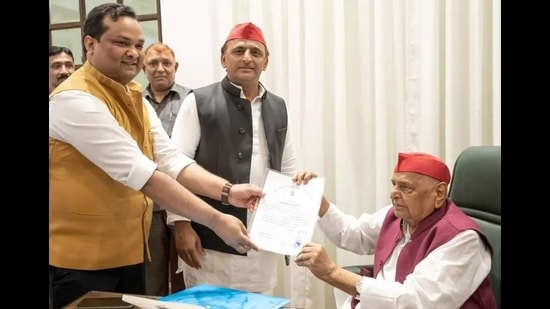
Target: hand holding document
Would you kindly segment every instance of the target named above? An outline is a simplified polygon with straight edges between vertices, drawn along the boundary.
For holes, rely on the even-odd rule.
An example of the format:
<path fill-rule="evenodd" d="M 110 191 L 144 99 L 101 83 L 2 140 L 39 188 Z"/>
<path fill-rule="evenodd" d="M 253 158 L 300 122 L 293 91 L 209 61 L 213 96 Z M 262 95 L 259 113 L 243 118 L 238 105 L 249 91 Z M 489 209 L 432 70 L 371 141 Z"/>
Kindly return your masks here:
<path fill-rule="evenodd" d="M 306 185 L 296 185 L 291 177 L 272 170 L 268 170 L 263 190 L 265 194 L 260 201 L 253 221 L 250 228 L 250 238 L 260 249 L 286 255 L 297 255 L 303 245 L 311 240 L 318 217 L 318 212 L 324 191 L 325 180 L 322 176 L 311 179 Z"/>

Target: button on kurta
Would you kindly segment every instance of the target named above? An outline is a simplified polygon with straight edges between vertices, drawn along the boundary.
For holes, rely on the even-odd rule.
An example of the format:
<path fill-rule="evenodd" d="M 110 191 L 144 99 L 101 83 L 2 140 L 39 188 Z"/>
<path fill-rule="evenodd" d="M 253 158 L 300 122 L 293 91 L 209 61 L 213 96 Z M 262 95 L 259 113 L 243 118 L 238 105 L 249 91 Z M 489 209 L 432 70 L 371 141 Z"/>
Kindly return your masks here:
<path fill-rule="evenodd" d="M 238 154 L 238 158 L 241 159 L 245 158 L 244 157 L 243 153 L 239 152 Z"/>
<path fill-rule="evenodd" d="M 240 128 L 238 132 L 240 133 L 238 134 L 243 134 L 247 131 L 243 128 Z"/>
<path fill-rule="evenodd" d="M 239 103 L 237 106 L 237 109 L 240 111 L 242 111 L 244 108 L 243 104 Z"/>

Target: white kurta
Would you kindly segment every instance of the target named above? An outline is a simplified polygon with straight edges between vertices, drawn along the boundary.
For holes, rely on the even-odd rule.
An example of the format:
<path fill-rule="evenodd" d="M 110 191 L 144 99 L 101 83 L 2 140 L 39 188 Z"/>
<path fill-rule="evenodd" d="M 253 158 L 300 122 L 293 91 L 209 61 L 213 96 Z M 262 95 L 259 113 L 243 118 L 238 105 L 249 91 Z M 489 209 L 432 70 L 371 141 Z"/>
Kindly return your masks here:
<path fill-rule="evenodd" d="M 201 269 L 190 268 L 180 257 L 179 262 L 180 268 L 183 272 L 186 286 L 190 287 L 202 283 L 206 283 L 255 292 L 262 292 L 271 295 L 277 283 L 277 259 L 284 259 L 281 255 L 263 251 L 256 252 L 252 250 L 248 252 L 248 256 L 242 256 L 205 249 L 206 255 L 201 257 Z M 195 97 L 191 92 L 183 102 L 175 122 L 172 137 L 176 147 L 189 156 L 193 157 L 200 138 L 200 128 Z M 249 182 L 262 187 L 269 164 L 269 155 L 261 113 L 261 97 L 265 91 L 262 87 L 259 95 L 251 102 L 252 116 L 253 138 L 250 178 Z M 291 135 L 290 127 L 287 127 L 287 136 L 285 142 L 281 168 L 281 172 L 288 175 L 294 175 L 296 167 L 296 154 Z M 168 224 L 184 218 L 168 213 Z M 247 223 L 249 227 L 253 214 L 248 213 Z M 245 97 L 241 90 L 241 99 Z"/>
<path fill-rule="evenodd" d="M 413 272 L 406 277 L 403 283 L 395 282 L 396 263 L 402 248 L 410 239 L 407 225 L 403 224 L 405 236 L 397 246 L 388 260 L 376 278 L 363 277 L 359 303 L 355 308 L 373 308 L 381 309 L 388 308 L 443 308 L 447 309 L 458 308 L 469 298 L 489 273 L 491 268 L 491 256 L 477 232 L 470 230 L 464 231 L 458 234 L 450 241 L 433 250 L 424 260 L 417 264 Z M 357 218 L 345 214 L 332 203 L 323 217 L 319 219 L 319 225 L 325 234 L 336 246 L 360 254 L 374 254 L 375 247 L 383 220 L 391 205 L 381 209 L 373 214 L 364 214 Z M 339 309 L 350 309 L 351 297 L 339 290 L 335 290 L 336 301 Z"/>
<path fill-rule="evenodd" d="M 189 157 L 184 155 L 174 147 L 163 127 L 156 113 L 147 101 L 142 102 L 148 111 L 151 133 L 153 139 L 154 161 L 150 159 L 141 151 L 133 138 L 120 125 L 111 113 L 105 103 L 96 97 L 86 92 L 78 90 L 68 90 L 57 94 L 49 100 L 49 136 L 72 145 L 83 155 L 115 180 L 135 190 L 140 190 L 149 179 L 156 169 L 176 178 L 183 168 L 195 162 Z"/>

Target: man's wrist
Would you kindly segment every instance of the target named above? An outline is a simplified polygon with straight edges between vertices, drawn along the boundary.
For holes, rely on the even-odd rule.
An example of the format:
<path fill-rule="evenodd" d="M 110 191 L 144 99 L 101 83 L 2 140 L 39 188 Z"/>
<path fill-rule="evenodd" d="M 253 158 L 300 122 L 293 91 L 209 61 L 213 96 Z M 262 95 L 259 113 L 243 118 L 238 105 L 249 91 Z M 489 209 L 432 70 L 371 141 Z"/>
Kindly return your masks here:
<path fill-rule="evenodd" d="M 224 205 L 230 205 L 229 201 L 229 197 L 230 191 L 233 185 L 233 184 L 228 182 L 226 183 L 225 183 L 222 189 L 221 196 L 221 203 Z"/>
<path fill-rule="evenodd" d="M 179 221 L 174 221 L 173 224 L 175 226 L 183 226 L 191 223 L 191 221 L 189 220 L 177 220 Z"/>

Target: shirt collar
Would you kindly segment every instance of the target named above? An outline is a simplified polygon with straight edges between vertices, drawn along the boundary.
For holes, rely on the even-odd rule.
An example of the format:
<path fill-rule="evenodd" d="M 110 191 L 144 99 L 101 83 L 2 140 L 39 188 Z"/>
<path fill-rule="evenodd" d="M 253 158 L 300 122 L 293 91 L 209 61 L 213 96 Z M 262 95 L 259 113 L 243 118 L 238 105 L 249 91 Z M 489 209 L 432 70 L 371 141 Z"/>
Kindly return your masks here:
<path fill-rule="evenodd" d="M 256 98 L 260 97 L 260 98 L 265 94 L 266 90 L 262 84 L 260 83 L 258 83 L 259 90 L 259 94 L 258 95 L 254 100 L 256 100 Z M 245 95 L 244 94 L 242 86 L 236 84 L 230 81 L 228 82 L 232 83 L 230 84 L 240 89 L 240 98 L 247 99 Z"/>

